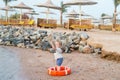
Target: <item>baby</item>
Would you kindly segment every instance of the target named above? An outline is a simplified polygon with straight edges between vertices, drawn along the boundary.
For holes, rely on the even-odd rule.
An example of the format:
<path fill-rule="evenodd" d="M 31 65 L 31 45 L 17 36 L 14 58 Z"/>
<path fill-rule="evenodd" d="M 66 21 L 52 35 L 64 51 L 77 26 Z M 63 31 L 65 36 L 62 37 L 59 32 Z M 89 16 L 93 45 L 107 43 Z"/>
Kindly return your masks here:
<path fill-rule="evenodd" d="M 55 50 L 54 56 L 57 68 L 58 72 L 60 70 L 60 66 L 61 66 L 63 62 L 63 58 L 62 53 L 63 52 L 61 48 L 62 44 L 60 40 L 57 40 L 54 42 L 55 46 L 53 47 Z"/>

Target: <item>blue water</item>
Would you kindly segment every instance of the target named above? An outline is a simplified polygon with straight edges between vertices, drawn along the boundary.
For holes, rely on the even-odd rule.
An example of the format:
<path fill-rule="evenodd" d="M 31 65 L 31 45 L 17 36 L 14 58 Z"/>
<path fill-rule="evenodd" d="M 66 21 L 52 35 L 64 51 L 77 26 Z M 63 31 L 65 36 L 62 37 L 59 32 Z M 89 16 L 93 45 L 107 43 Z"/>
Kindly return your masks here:
<path fill-rule="evenodd" d="M 22 79 L 21 78 L 19 74 L 20 70 L 20 66 L 19 59 L 16 54 L 15 55 L 12 51 L 8 50 L 6 49 L 8 48 L 2 47 L 0 45 L 0 80 L 24 80 Z"/>

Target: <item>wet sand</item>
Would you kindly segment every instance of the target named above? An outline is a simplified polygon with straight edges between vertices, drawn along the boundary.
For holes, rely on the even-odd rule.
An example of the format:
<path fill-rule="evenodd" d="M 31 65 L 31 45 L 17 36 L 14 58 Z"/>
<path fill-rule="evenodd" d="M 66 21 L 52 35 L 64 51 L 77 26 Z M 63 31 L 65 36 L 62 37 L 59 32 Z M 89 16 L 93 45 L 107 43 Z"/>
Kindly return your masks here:
<path fill-rule="evenodd" d="M 28 49 L 12 47 L 5 47 L 6 50 L 10 50 L 15 52 L 13 54 L 17 55 L 17 56 L 20 60 L 20 62 L 16 62 L 16 60 L 13 64 L 18 63 L 20 64 L 21 70 L 22 75 L 20 75 L 17 75 L 21 78 L 21 76 L 22 76 L 23 79 L 1 79 L 2 80 L 119 80 L 120 78 L 119 73 L 120 75 L 120 64 L 116 62 L 106 60 L 102 59 L 97 55 L 91 54 L 83 54 L 78 52 L 74 52 L 70 54 L 63 54 L 64 58 L 64 62 L 63 65 L 65 66 L 69 66 L 71 68 L 72 72 L 73 73 L 67 76 L 57 77 L 56 77 L 48 75 L 47 70 L 48 68 L 53 66 L 55 65 L 54 62 L 53 54 L 46 51 L 37 50 L 33 49 Z M 6 69 L 2 68 L 0 68 L 4 71 L 6 71 Z M 15 69 L 10 69 L 12 73 Z M 12 75 L 11 73 L 8 74 Z M 6 72 L 5 76 L 7 74 Z M 7 67 L 9 67 L 8 65 Z M 19 69 L 18 67 L 17 69 Z"/>
<path fill-rule="evenodd" d="M 0 46 L 0 51 L 1 49 L 0 56 L 0 64 L 3 64 L 1 65 L 0 66 L 0 80 L 120 80 L 120 75 L 119 77 L 120 71 L 120 63 L 118 63 L 114 61 L 110 61 L 103 59 L 100 58 L 99 55 L 93 54 L 83 54 L 76 51 L 71 53 L 72 54 L 63 54 L 64 58 L 63 66 L 68 66 L 71 68 L 72 72 L 70 75 L 60 77 L 52 76 L 48 75 L 47 70 L 50 67 L 55 66 L 53 54 L 46 51 L 42 51 L 37 49 L 31 49 L 19 48 L 8 46 Z M 114 39 L 114 35 L 117 37 L 115 38 L 119 37 L 119 33 L 105 32 L 103 31 L 102 33 L 101 31 L 97 32 L 93 30 L 88 32 L 90 36 L 94 38 L 105 46 L 104 49 L 109 50 L 117 51 L 119 50 L 116 50 L 120 48 L 118 44 L 120 44 L 119 43 L 118 39 Z M 69 30 L 67 30 L 58 29 L 54 31 L 63 31 L 67 32 Z M 109 37 L 107 38 L 112 37 L 109 39 L 105 39 L 105 36 Z M 113 39 L 115 42 L 110 43 Z M 13 77 L 9 77 L 6 75 L 9 75 Z M 115 46 L 117 48 L 112 48 Z M 4 75 L 5 77 L 3 78 L 2 76 Z M 4 65 L 5 66 L 7 67 L 5 69 Z M 109 48 L 107 47 L 108 45 L 109 47 Z M 8 65 L 5 65 L 6 63 Z M 14 77 L 16 76 L 17 78 Z"/>

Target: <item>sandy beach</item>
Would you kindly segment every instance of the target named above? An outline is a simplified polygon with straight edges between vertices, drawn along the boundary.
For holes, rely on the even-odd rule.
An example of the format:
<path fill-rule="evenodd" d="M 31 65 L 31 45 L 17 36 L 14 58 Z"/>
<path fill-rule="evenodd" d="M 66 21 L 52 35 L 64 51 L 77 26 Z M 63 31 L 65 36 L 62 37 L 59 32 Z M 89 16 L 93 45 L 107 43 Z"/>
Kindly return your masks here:
<path fill-rule="evenodd" d="M 52 76 L 48 75 L 47 71 L 49 67 L 55 66 L 54 61 L 53 53 L 49 53 L 48 51 L 44 51 L 37 49 L 32 49 L 20 48 L 8 46 L 0 46 L 0 49 L 7 50 L 9 51 L 5 53 L 15 54 L 17 57 L 19 61 L 20 62 L 14 62 L 13 60 L 13 63 L 19 63 L 19 65 L 20 69 L 16 68 L 16 69 L 20 70 L 17 72 L 20 80 L 120 80 L 120 75 L 119 77 L 120 71 L 120 63 L 114 62 L 116 61 L 111 61 L 103 59 L 101 59 L 99 55 L 93 54 L 84 54 L 80 53 L 77 51 L 75 51 L 69 54 L 63 53 L 64 59 L 63 66 L 68 66 L 71 68 L 72 72 L 70 75 L 60 77 Z M 119 47 L 120 49 L 120 32 L 101 31 L 99 31 L 101 30 L 92 30 L 87 32 L 87 34 L 97 42 L 103 44 L 103 49 L 107 51 L 113 51 L 119 53 L 120 53 Z M 66 32 L 79 32 L 81 31 L 71 30 L 58 29 L 60 28 L 54 30 L 50 28 L 49 31 Z M 9 80 L 19 80 L 14 78 L 14 75 L 10 73 L 9 74 L 13 75 L 13 76 L 11 79 L 6 79 Z M 1 77 L 0 76 L 0 80 L 5 80 Z M 44 30 L 48 30 L 48 29 L 41 29 Z M 6 71 L 5 69 L 2 71 Z M 1 71 L 0 75 L 2 73 Z M 9 70 L 9 65 L 8 68 Z M 13 71 L 12 69 L 11 72 Z"/>

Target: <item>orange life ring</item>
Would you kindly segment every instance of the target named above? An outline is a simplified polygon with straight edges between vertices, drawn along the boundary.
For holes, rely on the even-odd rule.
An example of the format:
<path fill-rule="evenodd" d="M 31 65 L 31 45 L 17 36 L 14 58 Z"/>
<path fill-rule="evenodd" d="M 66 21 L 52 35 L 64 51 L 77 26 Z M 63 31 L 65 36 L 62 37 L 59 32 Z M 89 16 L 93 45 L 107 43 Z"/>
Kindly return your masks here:
<path fill-rule="evenodd" d="M 65 76 L 71 74 L 71 69 L 69 67 L 61 66 L 60 69 L 60 71 L 57 71 L 57 67 L 50 67 L 48 70 L 48 74 L 52 76 Z"/>

